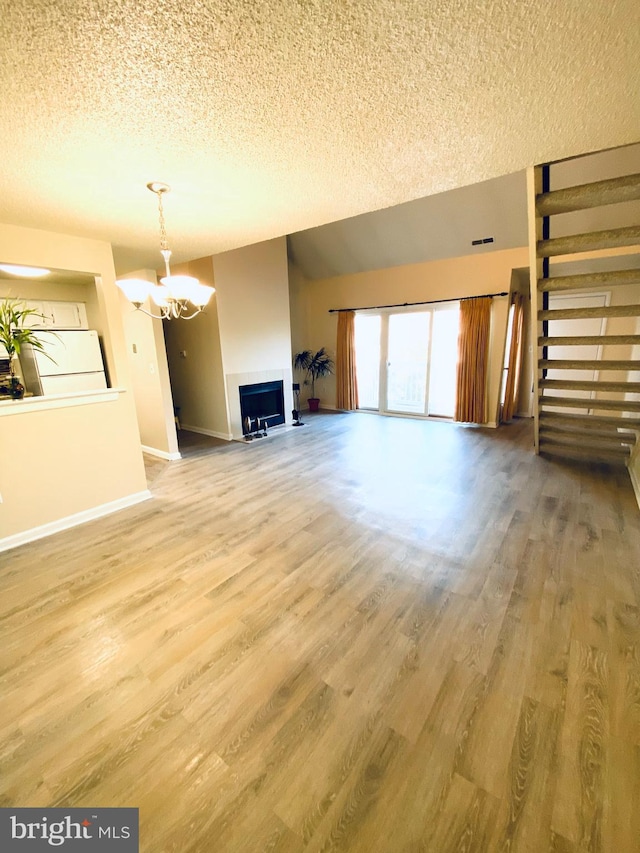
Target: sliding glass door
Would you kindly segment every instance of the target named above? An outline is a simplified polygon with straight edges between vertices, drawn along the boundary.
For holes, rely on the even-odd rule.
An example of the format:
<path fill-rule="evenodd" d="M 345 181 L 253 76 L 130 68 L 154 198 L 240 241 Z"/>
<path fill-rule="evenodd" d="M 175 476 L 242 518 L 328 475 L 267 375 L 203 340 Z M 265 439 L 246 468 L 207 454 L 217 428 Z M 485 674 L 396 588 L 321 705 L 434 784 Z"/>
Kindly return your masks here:
<path fill-rule="evenodd" d="M 428 415 L 452 417 L 454 412 L 459 316 L 459 303 L 445 303 L 418 311 L 392 310 L 375 313 L 360 313 L 356 315 L 356 362 L 360 408 L 392 414 Z"/>
<path fill-rule="evenodd" d="M 388 319 L 386 403 L 385 409 L 390 412 L 424 414 L 427 394 L 428 345 L 430 334 L 431 316 L 429 312 L 389 314 Z"/>

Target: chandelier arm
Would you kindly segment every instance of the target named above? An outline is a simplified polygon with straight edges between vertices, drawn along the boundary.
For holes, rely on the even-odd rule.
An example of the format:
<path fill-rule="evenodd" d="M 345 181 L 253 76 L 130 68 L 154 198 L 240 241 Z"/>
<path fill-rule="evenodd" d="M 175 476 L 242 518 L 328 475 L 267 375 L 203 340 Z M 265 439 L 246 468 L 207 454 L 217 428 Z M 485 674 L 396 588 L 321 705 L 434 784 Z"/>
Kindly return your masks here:
<path fill-rule="evenodd" d="M 192 314 L 188 316 L 183 313 L 179 314 L 179 319 L 182 319 L 189 320 L 195 317 L 203 311 L 203 308 L 196 308 L 196 309 L 193 314 Z"/>
<path fill-rule="evenodd" d="M 160 233 L 160 251 L 165 264 L 166 276 L 160 279 L 161 286 L 157 291 L 154 287 L 149 291 L 149 281 L 140 279 L 126 279 L 116 282 L 135 309 L 153 319 L 183 319 L 190 320 L 203 311 L 215 288 L 200 284 L 197 278 L 185 274 L 172 276 L 170 267 L 171 249 L 169 249 L 163 205 L 163 194 L 170 190 L 169 185 L 159 182 L 147 183 L 147 188 L 157 196 Z M 148 296 L 155 302 L 161 313 L 157 315 L 141 306 Z M 190 309 L 189 305 L 195 307 L 192 314 L 187 313 Z"/>
<path fill-rule="evenodd" d="M 154 319 L 166 319 L 166 315 L 163 313 L 160 315 L 156 315 L 147 310 L 143 308 L 141 303 L 137 304 L 133 303 L 135 310 L 140 312 Z"/>

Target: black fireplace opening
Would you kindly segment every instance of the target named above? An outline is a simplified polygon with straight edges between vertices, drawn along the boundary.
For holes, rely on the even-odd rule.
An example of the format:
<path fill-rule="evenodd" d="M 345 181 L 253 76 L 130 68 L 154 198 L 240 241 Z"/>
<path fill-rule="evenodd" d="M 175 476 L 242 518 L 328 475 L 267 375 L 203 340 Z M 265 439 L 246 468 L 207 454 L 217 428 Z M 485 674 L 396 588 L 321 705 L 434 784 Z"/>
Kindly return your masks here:
<path fill-rule="evenodd" d="M 239 391 L 242 427 L 244 436 L 254 432 L 263 426 L 271 427 L 285 423 L 283 381 L 266 382 L 240 386 Z"/>

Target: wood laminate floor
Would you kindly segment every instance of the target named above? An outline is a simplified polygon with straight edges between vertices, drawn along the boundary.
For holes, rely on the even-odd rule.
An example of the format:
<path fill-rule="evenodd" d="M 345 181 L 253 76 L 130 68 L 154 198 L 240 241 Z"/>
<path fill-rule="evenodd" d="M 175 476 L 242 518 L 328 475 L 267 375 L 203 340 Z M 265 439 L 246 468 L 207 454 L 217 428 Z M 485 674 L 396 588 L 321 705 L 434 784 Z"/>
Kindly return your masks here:
<path fill-rule="evenodd" d="M 185 440 L 181 462 L 149 464 L 153 500 L 0 556 L 0 790 L 2 806 L 138 806 L 143 853 L 257 853 L 261 851 L 380 853 L 467 851 L 605 851 L 629 853 L 640 850 L 640 514 L 625 470 L 536 459 L 527 421 L 494 431 L 356 414 L 309 416 L 306 426 L 250 445 Z"/>

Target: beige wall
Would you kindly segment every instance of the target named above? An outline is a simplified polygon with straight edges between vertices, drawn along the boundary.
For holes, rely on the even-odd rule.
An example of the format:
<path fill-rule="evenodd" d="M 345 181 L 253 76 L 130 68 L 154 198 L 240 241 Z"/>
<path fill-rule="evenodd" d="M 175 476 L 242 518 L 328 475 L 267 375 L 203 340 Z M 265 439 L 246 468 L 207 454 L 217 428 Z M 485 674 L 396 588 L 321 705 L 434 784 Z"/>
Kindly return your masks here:
<path fill-rule="evenodd" d="M 509 291 L 513 269 L 528 265 L 527 248 L 514 249 L 398 267 L 307 282 L 298 271 L 291 281 L 292 317 L 296 323 L 292 336 L 298 347 L 316 350 L 323 346 L 335 353 L 337 315 L 328 313 L 330 308 L 364 307 L 397 303 L 447 299 Z M 508 296 L 494 299 L 492 311 L 492 326 L 489 373 L 488 422 L 494 425 L 496 420 L 508 310 Z M 330 377 L 317 383 L 317 391 L 324 406 L 335 407 L 335 378 Z"/>
<path fill-rule="evenodd" d="M 217 294 L 222 354 L 225 374 L 243 373 L 291 366 L 291 336 L 286 245 L 286 238 L 282 237 L 213 256 Z"/>
<path fill-rule="evenodd" d="M 286 238 L 279 238 L 174 267 L 174 271 L 194 275 L 202 282 L 216 286 L 216 292 L 204 313 L 187 322 L 165 322 L 165 335 L 174 403 L 179 409 L 181 425 L 185 428 L 229 439 L 241 437 L 238 384 L 283 379 L 285 394 L 285 412 L 293 408 L 291 389 L 291 333 Z"/>
<path fill-rule="evenodd" d="M 140 447 L 133 394 L 126 389 L 112 401 L 29 413 L 27 403 L 1 403 L 16 407 L 10 416 L 0 416 L 0 446 L 3 450 L 0 471 L 0 541 L 19 534 L 28 537 L 28 531 L 60 521 L 71 514 L 94 511 L 106 503 L 132 501 L 146 491 L 146 480 Z M 112 385 L 131 389 L 111 248 L 108 243 L 9 225 L 0 225 L 0 262 L 91 272 L 96 275 L 96 301 L 103 322 L 102 337 Z"/>
<path fill-rule="evenodd" d="M 119 295 L 127 351 L 129 362 L 141 444 L 147 450 L 171 459 L 179 457 L 172 398 L 162 322 L 134 309 L 121 291 Z M 156 273 L 152 270 L 138 270 L 127 275 L 127 277 L 143 279 L 156 284 Z M 159 310 L 148 301 L 143 308 L 157 314 Z"/>
<path fill-rule="evenodd" d="M 214 294 L 203 312 L 189 321 L 165 321 L 164 330 L 174 404 L 178 407 L 181 425 L 186 428 L 224 438 L 230 438 L 228 421 L 227 406 L 220 342 L 217 301 L 217 294 Z M 196 276 L 202 284 L 215 286 L 212 259 L 207 257 L 174 267 L 174 272 Z M 181 352 L 187 354 L 183 358 Z"/>
<path fill-rule="evenodd" d="M 285 399 L 285 415 L 289 421 L 292 407 L 291 329 L 289 299 L 289 286 L 286 238 L 282 237 L 213 256 L 215 275 L 221 349 L 229 411 L 229 424 L 231 433 L 236 439 L 242 435 L 240 416 L 238 386 L 246 384 L 282 379 Z"/>
<path fill-rule="evenodd" d="M 306 296 L 306 290 L 307 280 L 301 270 L 294 262 L 289 261 L 289 270 L 290 310 L 292 344 L 292 353 L 298 353 L 306 348 L 308 338 L 306 312 L 307 301 Z"/>
<path fill-rule="evenodd" d="M 523 354 L 518 396 L 516 403 L 516 416 L 521 417 L 533 417 L 533 347 L 531 337 L 531 306 L 529 272 L 528 268 L 514 270 L 512 282 L 512 288 L 521 292 L 524 296 L 523 339 Z"/>
<path fill-rule="evenodd" d="M 0 491 L 3 501 L 0 505 L 0 550 L 4 540 L 24 534 L 27 541 L 31 537 L 26 533 L 113 502 L 124 501 L 147 489 L 131 395 L 125 392 L 112 401 L 32 412 L 25 407 L 20 413 L 0 416 L 0 445 L 3 449 L 0 473 Z M 2 407 L 14 406 L 14 412 L 20 412 L 11 402 L 3 402 Z"/>

